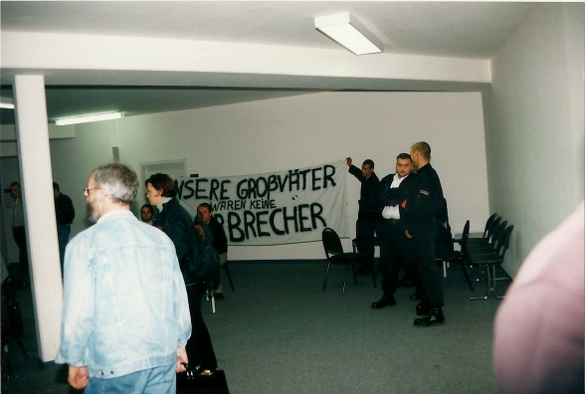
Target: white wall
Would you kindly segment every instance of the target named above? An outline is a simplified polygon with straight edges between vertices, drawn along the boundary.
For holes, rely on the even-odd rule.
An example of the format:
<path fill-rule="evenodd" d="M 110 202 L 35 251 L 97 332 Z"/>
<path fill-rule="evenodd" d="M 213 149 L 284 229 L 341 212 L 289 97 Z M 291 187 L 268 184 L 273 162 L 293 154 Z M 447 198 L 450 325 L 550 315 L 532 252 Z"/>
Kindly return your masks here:
<path fill-rule="evenodd" d="M 13 201 L 8 190 L 10 184 L 15 181 L 19 182 L 23 185 L 20 178 L 20 172 L 18 160 L 18 153 L 16 141 L 16 130 L 15 125 L 8 124 L 6 125 L 0 125 L 0 178 L 2 186 L 2 208 L 1 212 L 2 234 L 1 248 L 2 258 L 7 264 L 18 262 L 18 249 L 12 238 L 11 221 L 11 212 L 13 205 Z M 75 134 L 74 126 L 57 127 L 59 126 L 49 125 L 49 137 L 51 140 L 64 138 L 73 138 Z M 23 194 L 27 194 L 27 190 L 23 187 Z"/>
<path fill-rule="evenodd" d="M 515 226 L 511 244 L 504 266 L 509 274 L 514 275 L 527 254 L 544 235 L 554 228 L 570 213 L 583 198 L 584 98 L 583 66 L 585 5 L 581 3 L 546 3 L 537 5 L 534 11 L 519 29 L 500 49 L 492 60 L 493 92 L 485 95 L 486 129 L 486 144 L 488 163 L 490 202 L 490 211 L 498 213 Z"/>
<path fill-rule="evenodd" d="M 129 164 L 138 171 L 141 163 L 177 159 L 186 159 L 188 173 L 197 173 L 203 176 L 218 176 L 238 174 L 251 174 L 309 166 L 352 157 L 358 165 L 366 158 L 374 159 L 379 177 L 394 171 L 395 156 L 402 152 L 408 152 L 411 145 L 420 140 L 427 140 L 433 149 L 432 162 L 441 177 L 449 205 L 453 230 L 459 232 L 468 218 L 472 221 L 472 230 L 482 230 L 488 214 L 487 176 L 481 95 L 477 93 L 322 93 L 193 110 L 125 118 L 121 120 L 76 126 L 76 138 L 51 142 L 54 176 L 64 192 L 72 197 L 77 210 L 82 214 L 85 204 L 81 191 L 91 170 L 98 165 L 112 160 L 112 146 L 119 146 L 120 162 Z M 320 259 L 324 257 L 320 241 L 308 244 L 266 247 L 231 247 L 230 259 Z M 354 236 L 360 184 L 350 175 L 348 181 L 348 199 L 350 203 L 350 227 Z M 80 216 L 73 225 L 73 233 L 77 233 L 87 226 Z M 145 200 L 141 195 L 132 208 L 136 211 Z"/>

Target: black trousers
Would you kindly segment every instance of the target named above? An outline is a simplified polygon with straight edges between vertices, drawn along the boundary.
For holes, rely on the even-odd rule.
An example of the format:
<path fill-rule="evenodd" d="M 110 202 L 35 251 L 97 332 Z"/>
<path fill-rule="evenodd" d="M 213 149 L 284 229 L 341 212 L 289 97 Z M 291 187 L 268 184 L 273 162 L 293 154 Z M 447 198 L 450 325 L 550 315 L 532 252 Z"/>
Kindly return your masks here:
<path fill-rule="evenodd" d="M 25 227 L 23 226 L 12 227 L 13 237 L 17 246 L 19 250 L 19 269 L 17 275 L 18 280 L 23 283 L 28 282 L 29 278 L 29 272 L 28 257 L 26 235 Z"/>
<path fill-rule="evenodd" d="M 384 293 L 391 294 L 395 293 L 398 286 L 399 274 L 401 268 L 405 271 L 405 275 L 409 277 L 415 276 L 407 272 L 415 270 L 414 266 L 408 263 L 408 240 L 405 234 L 405 228 L 399 220 L 386 219 L 382 219 L 378 230 L 378 234 L 380 241 L 380 259 L 379 270 L 382 275 L 382 289 Z"/>
<path fill-rule="evenodd" d="M 422 237 L 420 238 L 414 237 L 406 243 L 406 250 L 408 263 L 415 267 L 417 273 L 416 278 L 415 285 L 417 292 L 423 293 L 423 299 L 427 299 L 431 307 L 440 307 L 444 306 L 444 295 L 442 285 L 442 279 L 441 272 L 438 267 L 436 262 L 434 237 Z"/>
<path fill-rule="evenodd" d="M 373 267 L 375 248 L 374 239 L 379 227 L 380 223 L 379 215 L 359 212 L 357 221 L 356 222 L 356 229 L 357 249 L 359 253 L 364 253 L 371 256 L 371 266 Z"/>
<path fill-rule="evenodd" d="M 28 262 L 28 258 L 26 238 L 26 232 L 24 226 L 20 226 L 16 227 L 12 227 L 13 237 L 18 247 L 19 251 L 19 262 L 22 264 Z"/>
<path fill-rule="evenodd" d="M 195 366 L 200 365 L 202 369 L 215 370 L 218 368 L 217 361 L 209 333 L 203 318 L 201 306 L 201 301 L 204 291 L 196 285 L 186 287 L 191 317 L 192 331 L 191 336 L 186 345 L 186 350 L 190 366 Z"/>

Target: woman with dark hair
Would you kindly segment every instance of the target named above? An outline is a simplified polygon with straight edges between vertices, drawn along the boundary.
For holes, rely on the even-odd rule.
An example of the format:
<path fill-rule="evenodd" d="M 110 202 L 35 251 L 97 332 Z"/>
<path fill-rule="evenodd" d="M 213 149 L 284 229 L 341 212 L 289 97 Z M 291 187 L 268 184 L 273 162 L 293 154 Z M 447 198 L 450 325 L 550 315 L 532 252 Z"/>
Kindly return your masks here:
<path fill-rule="evenodd" d="M 181 270 L 185 281 L 191 315 L 192 331 L 191 337 L 187 343 L 186 348 L 191 370 L 202 375 L 211 375 L 217 368 L 217 361 L 209 333 L 202 316 L 201 307 L 201 298 L 204 293 L 193 276 L 188 274 L 189 268 L 189 255 L 193 248 L 194 237 L 202 236 L 194 227 L 192 218 L 176 198 L 177 192 L 174 180 L 167 174 L 156 173 L 145 181 L 147 192 L 146 196 L 150 204 L 157 207 L 159 212 L 154 221 L 153 225 L 163 231 L 174 243 Z"/>
<path fill-rule="evenodd" d="M 192 219 L 188 212 L 180 205 L 179 200 L 175 197 L 177 193 L 174 181 L 169 175 L 165 174 L 157 173 L 148 178 L 145 183 L 147 190 L 146 196 L 151 206 L 157 206 L 159 213 L 152 224 L 162 230 L 173 242 L 175 246 L 178 259 L 182 267 L 186 261 L 191 244 L 192 238 Z"/>

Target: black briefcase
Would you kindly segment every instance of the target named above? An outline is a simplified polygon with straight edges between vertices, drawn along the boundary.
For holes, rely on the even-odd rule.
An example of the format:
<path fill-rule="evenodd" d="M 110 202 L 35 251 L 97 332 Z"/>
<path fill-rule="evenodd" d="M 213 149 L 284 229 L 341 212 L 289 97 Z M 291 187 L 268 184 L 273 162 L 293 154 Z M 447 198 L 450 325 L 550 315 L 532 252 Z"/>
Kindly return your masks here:
<path fill-rule="evenodd" d="M 191 375 L 186 372 L 181 373 L 177 373 L 177 394 L 229 394 L 229 391 L 224 370 L 217 370 L 210 376 L 201 376 L 197 374 Z"/>

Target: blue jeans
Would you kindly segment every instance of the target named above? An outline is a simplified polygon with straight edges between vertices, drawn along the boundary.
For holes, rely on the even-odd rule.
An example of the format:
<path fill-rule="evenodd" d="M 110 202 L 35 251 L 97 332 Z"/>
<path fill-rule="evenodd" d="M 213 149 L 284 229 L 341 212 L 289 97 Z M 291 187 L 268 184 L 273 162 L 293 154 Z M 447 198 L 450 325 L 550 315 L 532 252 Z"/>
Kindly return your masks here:
<path fill-rule="evenodd" d="M 84 394 L 129 394 L 133 393 L 137 394 L 141 393 L 150 394 L 172 394 L 176 393 L 176 364 L 171 364 L 139 371 L 113 379 L 103 379 L 95 377 L 90 377 L 89 384 L 85 389 Z"/>

